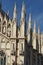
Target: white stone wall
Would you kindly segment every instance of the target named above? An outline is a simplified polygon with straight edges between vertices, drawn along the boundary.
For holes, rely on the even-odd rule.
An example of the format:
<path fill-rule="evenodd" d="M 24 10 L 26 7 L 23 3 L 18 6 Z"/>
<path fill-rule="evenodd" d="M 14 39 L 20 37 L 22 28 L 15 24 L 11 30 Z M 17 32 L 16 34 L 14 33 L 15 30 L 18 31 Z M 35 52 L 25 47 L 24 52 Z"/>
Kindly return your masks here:
<path fill-rule="evenodd" d="M 41 35 L 41 52 L 43 55 L 43 32 Z"/>

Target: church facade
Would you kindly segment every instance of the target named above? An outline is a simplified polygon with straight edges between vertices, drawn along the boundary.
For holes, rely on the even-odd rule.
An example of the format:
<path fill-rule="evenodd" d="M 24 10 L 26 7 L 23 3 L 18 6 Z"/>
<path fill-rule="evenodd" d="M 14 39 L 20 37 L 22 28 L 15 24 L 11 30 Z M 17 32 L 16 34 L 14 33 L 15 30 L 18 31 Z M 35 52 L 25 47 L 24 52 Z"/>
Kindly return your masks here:
<path fill-rule="evenodd" d="M 6 14 L 2 9 L 1 4 L 0 7 L 0 65 L 43 65 L 43 32 L 41 35 L 40 28 L 38 28 L 38 32 L 36 32 L 36 21 L 34 21 L 34 27 L 32 31 L 32 17 L 31 13 L 29 14 L 28 27 L 27 34 L 26 31 L 26 16 L 25 5 L 23 2 L 22 6 L 21 17 L 20 21 L 20 25 L 18 28 L 17 19 L 17 14 L 16 3 L 14 7 L 13 19 L 11 19 L 9 18 L 9 14 Z"/>

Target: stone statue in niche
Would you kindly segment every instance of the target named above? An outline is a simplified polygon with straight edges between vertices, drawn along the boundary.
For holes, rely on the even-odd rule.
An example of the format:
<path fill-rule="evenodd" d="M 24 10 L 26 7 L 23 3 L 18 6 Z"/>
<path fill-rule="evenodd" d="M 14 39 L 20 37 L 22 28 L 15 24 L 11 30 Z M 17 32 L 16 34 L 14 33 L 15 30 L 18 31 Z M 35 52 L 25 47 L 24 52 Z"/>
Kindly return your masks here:
<path fill-rule="evenodd" d="M 5 38 L 2 38 L 1 42 L 5 42 Z"/>
<path fill-rule="evenodd" d="M 12 36 L 11 35 L 11 31 L 8 31 L 7 34 L 8 37 Z"/>

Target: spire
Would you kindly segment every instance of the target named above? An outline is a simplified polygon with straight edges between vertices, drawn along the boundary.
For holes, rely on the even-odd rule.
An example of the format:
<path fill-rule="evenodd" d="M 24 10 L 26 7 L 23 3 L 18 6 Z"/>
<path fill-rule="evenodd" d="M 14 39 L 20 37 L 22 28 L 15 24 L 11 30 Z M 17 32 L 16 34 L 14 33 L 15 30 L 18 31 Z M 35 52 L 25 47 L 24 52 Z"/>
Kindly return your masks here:
<path fill-rule="evenodd" d="M 21 15 L 21 19 L 24 18 L 25 18 L 25 5 L 23 1 L 22 6 L 22 10 Z"/>
<path fill-rule="evenodd" d="M 30 12 L 29 17 L 29 25 L 28 23 L 29 31 L 32 27 L 32 16 Z"/>
<path fill-rule="evenodd" d="M 22 11 L 26 12 L 25 11 L 25 5 L 23 1 L 22 6 Z"/>
<path fill-rule="evenodd" d="M 32 45 L 33 43 L 33 48 L 36 49 L 37 49 L 37 45 L 38 47 L 36 40 L 36 20 L 34 20 L 34 24 L 33 33 L 33 41 Z"/>
<path fill-rule="evenodd" d="M 40 28 L 38 26 L 38 34 L 40 34 Z"/>
<path fill-rule="evenodd" d="M 30 46 L 32 46 L 32 16 L 30 12 L 29 17 L 29 18 L 28 22 L 29 20 L 28 25 L 27 36 L 27 40 Z"/>
<path fill-rule="evenodd" d="M 36 33 L 36 19 L 34 22 L 34 28 L 33 32 Z"/>
<path fill-rule="evenodd" d="M 15 2 L 14 10 L 13 17 L 13 21 L 16 17 L 16 12 L 17 14 L 16 5 L 16 4 Z"/>

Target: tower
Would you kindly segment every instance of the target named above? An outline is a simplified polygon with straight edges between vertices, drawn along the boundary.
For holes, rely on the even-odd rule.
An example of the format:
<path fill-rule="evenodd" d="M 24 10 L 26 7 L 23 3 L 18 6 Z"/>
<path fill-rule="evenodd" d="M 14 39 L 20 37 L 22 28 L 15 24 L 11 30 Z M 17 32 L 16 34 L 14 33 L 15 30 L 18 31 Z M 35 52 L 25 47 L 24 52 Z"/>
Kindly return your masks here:
<path fill-rule="evenodd" d="M 20 27 L 20 37 L 18 43 L 18 52 L 17 57 L 18 55 L 17 61 L 17 65 L 20 64 L 20 65 L 24 65 L 25 61 L 24 62 L 24 58 L 25 46 L 25 5 L 23 1 L 22 8 L 21 14 Z"/>
<path fill-rule="evenodd" d="M 17 42 L 16 44 L 17 33 L 16 35 L 17 31 L 17 15 L 16 17 L 17 14 L 16 3 L 15 3 L 13 16 L 12 25 L 12 30 L 11 43 L 11 65 L 14 64 L 16 64 L 16 47 L 17 45 L 16 46 Z M 13 58 L 12 56 L 13 54 Z"/>

